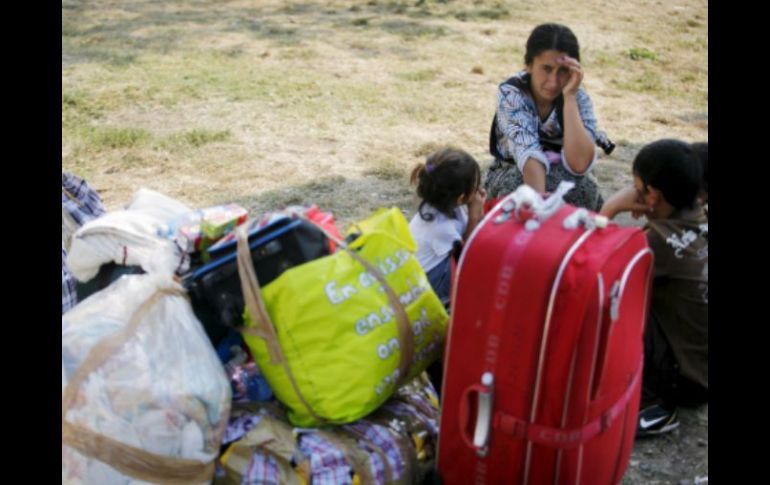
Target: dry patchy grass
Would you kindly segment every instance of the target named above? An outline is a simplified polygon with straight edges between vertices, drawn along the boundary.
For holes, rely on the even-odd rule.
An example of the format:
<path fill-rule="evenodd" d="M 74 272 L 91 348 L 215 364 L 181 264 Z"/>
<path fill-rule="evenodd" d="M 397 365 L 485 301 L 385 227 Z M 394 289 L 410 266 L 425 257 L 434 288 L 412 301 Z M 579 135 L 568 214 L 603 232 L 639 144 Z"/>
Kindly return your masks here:
<path fill-rule="evenodd" d="M 488 128 L 497 84 L 521 66 L 524 42 L 533 25 L 547 20 L 569 24 L 581 40 L 586 86 L 592 96 L 600 124 L 620 146 L 613 156 L 602 158 L 595 172 L 608 193 L 629 180 L 628 163 L 640 145 L 666 135 L 695 141 L 708 138 L 707 2 L 691 0 L 671 4 L 653 0 L 635 2 L 499 1 L 236 1 L 171 1 L 167 2 L 67 0 L 62 5 L 62 168 L 83 174 L 102 191 L 108 207 L 119 207 L 139 186 L 150 186 L 197 206 L 224 200 L 283 202 L 269 195 L 289 191 L 293 202 L 316 202 L 325 195 L 316 181 L 339 184 L 325 206 L 340 213 L 343 223 L 365 215 L 370 199 L 412 210 L 410 199 L 398 196 L 392 201 L 370 196 L 363 190 L 384 184 L 398 193 L 408 191 L 407 171 L 433 149 L 447 143 L 468 150 L 486 166 Z"/>

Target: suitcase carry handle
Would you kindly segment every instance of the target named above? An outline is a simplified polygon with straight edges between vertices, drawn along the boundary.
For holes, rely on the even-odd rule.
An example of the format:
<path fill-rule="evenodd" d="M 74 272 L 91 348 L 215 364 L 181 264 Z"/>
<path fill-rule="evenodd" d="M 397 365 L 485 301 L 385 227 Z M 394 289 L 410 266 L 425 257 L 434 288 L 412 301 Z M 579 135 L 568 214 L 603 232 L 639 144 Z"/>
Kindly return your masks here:
<path fill-rule="evenodd" d="M 493 408 L 493 376 L 490 372 L 486 372 L 482 375 L 481 384 L 470 385 L 463 393 L 460 402 L 459 415 L 461 436 L 467 446 L 476 450 L 478 456 L 483 457 L 487 455 L 492 422 Z M 473 410 L 472 401 L 475 396 L 477 400 L 475 408 L 475 422 L 472 438 L 470 434 L 471 414 Z"/>
<path fill-rule="evenodd" d="M 526 222 L 527 230 L 536 230 L 540 224 L 558 212 L 566 203 L 562 197 L 574 187 L 574 182 L 563 181 L 547 199 L 527 185 L 522 185 L 504 199 L 502 203 L 503 211 L 494 221 L 499 224 L 509 219 L 512 211 L 517 221 Z M 532 217 L 523 217 L 530 213 Z M 522 214 L 522 210 L 527 211 Z"/>

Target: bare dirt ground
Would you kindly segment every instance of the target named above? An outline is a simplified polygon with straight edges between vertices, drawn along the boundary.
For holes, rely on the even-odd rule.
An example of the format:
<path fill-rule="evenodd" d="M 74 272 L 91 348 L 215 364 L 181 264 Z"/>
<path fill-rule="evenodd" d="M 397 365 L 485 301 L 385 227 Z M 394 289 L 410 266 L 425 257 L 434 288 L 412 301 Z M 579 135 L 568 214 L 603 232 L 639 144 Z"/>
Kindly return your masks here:
<path fill-rule="evenodd" d="M 452 144 L 469 152 L 486 168 L 488 135 L 498 84 L 522 67 L 525 41 L 533 26 L 549 20 L 569 25 L 580 39 L 585 86 L 591 96 L 600 126 L 619 145 L 611 156 L 602 156 L 594 171 L 606 196 L 631 181 L 630 164 L 641 145 L 666 136 L 696 142 L 708 139 L 708 8 L 706 0 L 593 0 L 581 1 L 396 0 L 216 1 L 62 0 L 62 169 L 82 175 L 100 191 L 109 210 L 123 206 L 140 186 L 150 187 L 197 207 L 234 201 L 257 213 L 291 204 L 312 202 L 335 213 L 342 228 L 379 207 L 396 205 L 413 215 L 417 203 L 407 179 L 410 168 L 439 146 Z M 682 412 L 680 429 L 665 437 L 638 442 L 623 484 L 706 483 L 708 472 L 708 406 Z"/>

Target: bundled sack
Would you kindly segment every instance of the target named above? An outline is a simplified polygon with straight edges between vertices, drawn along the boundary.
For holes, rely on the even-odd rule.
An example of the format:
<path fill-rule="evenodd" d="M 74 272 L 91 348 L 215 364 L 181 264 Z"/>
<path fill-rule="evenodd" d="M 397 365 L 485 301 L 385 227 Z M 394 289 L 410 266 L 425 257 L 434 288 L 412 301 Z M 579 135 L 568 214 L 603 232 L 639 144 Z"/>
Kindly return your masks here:
<path fill-rule="evenodd" d="M 78 300 L 82 300 L 107 286 L 124 274 L 140 274 L 146 272 L 157 272 L 169 275 L 186 269 L 189 265 L 189 257 L 172 242 L 161 236 L 167 231 L 167 220 L 191 210 L 179 201 L 148 189 L 139 189 L 129 207 L 124 210 L 110 212 L 86 223 L 75 232 L 67 260 L 67 265 L 78 282 L 77 289 Z"/>
<path fill-rule="evenodd" d="M 74 234 L 67 262 L 75 277 L 82 282 L 90 281 L 99 271 L 102 265 L 113 263 L 123 266 L 137 266 L 146 272 L 157 272 L 168 274 L 182 271 L 189 262 L 189 258 L 173 242 L 161 236 L 167 231 L 167 218 L 188 209 L 185 205 L 156 192 L 144 188 L 137 192 L 133 202 L 127 209 L 109 212 L 83 225 Z"/>
<path fill-rule="evenodd" d="M 123 277 L 102 291 L 93 295 L 62 316 L 62 483 L 125 484 L 140 481 L 170 483 L 207 483 L 212 480 L 217 456 L 229 414 L 231 402 L 230 386 L 217 356 L 193 313 L 181 287 L 170 276 L 149 274 Z"/>
<path fill-rule="evenodd" d="M 226 448 L 220 459 L 221 471 L 215 480 L 215 484 L 266 483 L 297 484 L 316 483 L 345 485 L 350 484 L 404 484 L 421 483 L 434 466 L 439 414 L 437 396 L 424 374 L 398 390 L 390 400 L 366 418 L 347 425 L 329 427 L 322 430 L 295 428 L 288 424 L 283 407 L 265 403 L 235 406 L 223 441 Z"/>
<path fill-rule="evenodd" d="M 336 253 L 292 268 L 261 289 L 253 270 L 244 231 L 238 231 L 239 272 L 247 307 L 245 339 L 275 394 L 289 409 L 288 418 L 295 425 L 305 427 L 353 422 L 375 410 L 402 384 L 419 374 L 441 354 L 448 316 L 414 254 L 416 247 L 400 209 L 380 210 L 356 227 L 361 234 L 347 248 L 341 240 Z"/>

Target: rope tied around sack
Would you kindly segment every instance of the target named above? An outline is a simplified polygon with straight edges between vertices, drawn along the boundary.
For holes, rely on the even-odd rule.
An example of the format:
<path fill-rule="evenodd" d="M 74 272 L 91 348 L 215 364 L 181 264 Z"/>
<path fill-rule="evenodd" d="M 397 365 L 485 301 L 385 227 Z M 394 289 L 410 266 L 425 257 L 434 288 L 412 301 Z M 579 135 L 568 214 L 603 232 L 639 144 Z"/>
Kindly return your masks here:
<path fill-rule="evenodd" d="M 69 410 L 73 408 L 78 395 L 78 391 L 87 378 L 100 367 L 132 337 L 149 312 L 163 296 L 178 296 L 186 298 L 186 294 L 180 289 L 174 288 L 157 289 L 151 296 L 140 305 L 124 328 L 103 339 L 93 347 L 65 387 L 62 398 L 62 443 L 75 449 L 88 458 L 93 458 L 105 463 L 126 475 L 145 481 L 174 484 L 202 483 L 211 481 L 215 471 L 214 461 L 204 462 L 197 460 L 161 456 L 111 438 L 80 425 L 67 422 L 66 417 Z"/>

